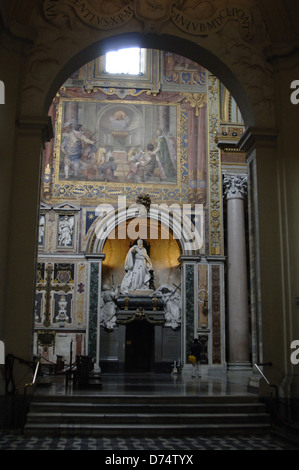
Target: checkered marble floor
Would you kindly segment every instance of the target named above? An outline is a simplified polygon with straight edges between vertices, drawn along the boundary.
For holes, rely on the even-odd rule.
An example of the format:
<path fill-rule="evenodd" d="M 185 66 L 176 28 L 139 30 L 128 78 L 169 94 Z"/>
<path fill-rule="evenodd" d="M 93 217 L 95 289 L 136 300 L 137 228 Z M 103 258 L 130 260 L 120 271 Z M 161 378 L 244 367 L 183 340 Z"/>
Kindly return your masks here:
<path fill-rule="evenodd" d="M 116 438 L 76 437 L 72 438 L 66 437 L 26 437 L 22 435 L 17 435 L 0 433 L 0 450 L 93 450 L 116 451 L 125 451 L 129 450 L 134 451 L 174 451 L 176 452 L 188 450 L 196 451 L 201 450 L 299 450 L 299 446 L 277 438 L 269 434 L 262 436 L 251 435 L 241 436 L 212 436 L 172 437 L 142 438 Z"/>

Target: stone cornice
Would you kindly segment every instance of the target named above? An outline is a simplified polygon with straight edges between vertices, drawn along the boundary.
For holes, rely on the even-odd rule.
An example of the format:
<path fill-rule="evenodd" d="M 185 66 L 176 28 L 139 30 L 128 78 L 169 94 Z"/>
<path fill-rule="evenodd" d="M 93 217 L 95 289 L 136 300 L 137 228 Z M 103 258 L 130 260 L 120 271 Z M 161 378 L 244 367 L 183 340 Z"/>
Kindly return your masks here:
<path fill-rule="evenodd" d="M 182 254 L 179 258 L 179 262 L 186 263 L 186 264 L 191 263 L 196 263 L 200 261 L 201 259 L 201 255 L 193 255 L 195 254 L 190 255 L 186 254 Z"/>
<path fill-rule="evenodd" d="M 265 146 L 267 147 L 271 146 L 275 146 L 276 141 L 277 137 L 277 130 L 273 129 L 259 128 L 248 128 L 244 133 L 238 142 L 238 146 L 239 150 L 247 152 L 247 153 L 251 151 L 256 147 L 261 146 Z"/>
<path fill-rule="evenodd" d="M 97 261 L 104 261 L 106 254 L 102 253 L 92 253 L 88 252 L 90 253 L 85 253 L 85 256 L 88 260 L 96 262 Z"/>
<path fill-rule="evenodd" d="M 34 134 L 40 133 L 42 138 L 42 143 L 49 142 L 53 137 L 53 131 L 51 118 L 48 116 L 22 116 L 24 117 L 18 118 L 16 123 L 21 132 L 24 132 Z"/>

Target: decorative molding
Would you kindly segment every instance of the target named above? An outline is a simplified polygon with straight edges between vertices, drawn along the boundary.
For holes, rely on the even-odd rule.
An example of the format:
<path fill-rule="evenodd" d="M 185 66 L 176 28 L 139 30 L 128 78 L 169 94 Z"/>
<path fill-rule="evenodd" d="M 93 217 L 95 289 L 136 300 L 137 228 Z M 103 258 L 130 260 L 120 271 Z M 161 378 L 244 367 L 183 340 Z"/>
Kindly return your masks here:
<path fill-rule="evenodd" d="M 129 0 L 125 6 L 108 15 L 103 13 L 103 9 L 102 5 L 95 7 L 94 2 L 92 3 L 88 0 L 83 1 L 81 0 L 62 0 L 58 1 L 50 0 L 45 0 L 44 5 L 44 14 L 48 21 L 54 22 L 66 5 L 72 8 L 83 23 L 90 27 L 102 30 L 110 30 L 119 28 L 129 22 L 135 16 L 134 1 Z"/>
<path fill-rule="evenodd" d="M 51 210 L 52 207 L 42 202 L 41 201 L 40 207 L 40 211 L 47 211 Z"/>
<path fill-rule="evenodd" d="M 211 13 L 209 17 L 198 20 L 199 11 L 191 16 L 183 10 L 178 8 L 174 5 L 172 7 L 172 14 L 171 18 L 175 25 L 181 30 L 189 34 L 197 36 L 205 36 L 217 33 L 225 26 L 228 21 L 234 20 L 239 22 L 240 32 L 240 36 L 247 41 L 251 41 L 255 36 L 253 28 L 253 21 L 252 16 L 248 9 L 247 9 L 236 4 L 229 7 L 221 7 Z M 206 8 L 208 3 L 210 4 L 210 8 L 212 9 L 212 5 L 210 2 L 203 2 Z M 197 8 L 201 8 L 199 5 Z"/>
<path fill-rule="evenodd" d="M 73 203 L 69 203 L 65 202 L 67 203 L 62 203 L 58 205 L 53 207 L 54 210 L 62 213 L 66 212 L 70 213 L 77 212 L 81 210 L 81 207 L 77 205 L 71 204 Z"/>
<path fill-rule="evenodd" d="M 109 88 L 99 87 L 93 86 L 90 82 L 87 88 L 87 80 L 85 83 L 85 89 L 87 93 L 96 92 L 99 90 L 106 95 L 111 96 L 116 95 L 118 98 L 123 99 L 127 97 L 128 96 L 132 96 L 134 97 L 139 96 L 144 93 L 149 96 L 149 95 L 153 94 L 153 96 L 156 96 L 159 91 L 159 89 L 145 89 L 139 90 L 131 88 L 130 89 L 118 88 Z"/>
<path fill-rule="evenodd" d="M 179 262 L 181 263 L 190 264 L 195 263 L 199 263 L 201 259 L 201 255 L 190 255 L 182 254 L 179 258 Z"/>
<path fill-rule="evenodd" d="M 117 320 L 117 324 L 121 324 L 125 325 L 131 323 L 136 320 L 141 321 L 146 321 L 151 324 L 158 325 L 164 325 L 165 323 L 165 318 L 161 319 L 156 319 L 149 315 L 142 307 L 138 307 L 135 313 L 129 317 L 125 319 L 123 318 L 118 318 Z"/>
<path fill-rule="evenodd" d="M 217 33 L 222 30 L 229 21 L 236 21 L 239 23 L 240 35 L 244 41 L 252 41 L 255 37 L 253 18 L 249 10 L 240 5 L 236 4 L 229 7 L 221 7 L 215 10 L 211 2 L 202 2 L 204 5 L 197 5 L 196 8 L 191 9 L 185 6 L 178 7 L 175 1 L 171 0 L 163 0 L 152 2 L 140 0 L 131 0 L 123 1 L 121 6 L 115 5 L 112 12 L 108 14 L 105 8 L 105 3 L 96 5 L 94 1 L 88 0 L 62 0 L 58 2 L 53 0 L 45 0 L 43 8 L 46 19 L 51 22 L 55 22 L 61 12 L 65 11 L 65 7 L 69 7 L 73 9 L 78 18 L 87 26 L 101 30 L 111 30 L 123 27 L 134 18 L 144 23 L 145 27 L 149 30 L 160 30 L 162 24 L 170 20 L 175 24 L 178 29 L 190 35 L 197 36 L 206 36 Z"/>
<path fill-rule="evenodd" d="M 106 256 L 106 254 L 104 253 L 85 253 L 85 257 L 92 262 L 97 262 L 104 261 Z"/>
<path fill-rule="evenodd" d="M 185 98 L 185 99 L 191 106 L 191 107 L 195 108 L 196 112 L 196 116 L 198 116 L 198 112 L 199 108 L 205 107 L 207 103 L 207 97 L 206 93 L 194 93 L 184 92 L 186 93 L 181 93 Z"/>
<path fill-rule="evenodd" d="M 161 24 L 169 20 L 170 16 L 171 17 L 173 5 L 174 2 L 169 0 L 164 1 L 158 0 L 152 1 L 137 0 L 133 1 L 134 5 L 135 13 L 136 18 L 144 22 L 149 23 L 149 29 L 155 29 L 160 28 Z"/>
<path fill-rule="evenodd" d="M 209 73 L 208 76 L 208 114 L 209 118 L 208 155 L 209 179 L 209 209 L 208 213 L 209 221 L 209 254 L 214 255 L 223 255 L 222 232 L 222 196 L 220 184 L 221 164 L 221 154 L 216 142 L 216 137 L 218 133 L 220 112 L 219 107 L 219 83 L 217 78 L 213 75 Z"/>

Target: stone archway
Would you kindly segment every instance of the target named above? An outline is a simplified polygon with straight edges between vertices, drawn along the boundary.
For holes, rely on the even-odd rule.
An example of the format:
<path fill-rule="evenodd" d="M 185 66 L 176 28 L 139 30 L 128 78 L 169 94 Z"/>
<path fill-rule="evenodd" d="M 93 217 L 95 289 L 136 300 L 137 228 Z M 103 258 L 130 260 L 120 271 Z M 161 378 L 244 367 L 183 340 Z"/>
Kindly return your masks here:
<path fill-rule="evenodd" d="M 164 205 L 151 207 L 146 216 L 140 208 L 141 204 L 133 204 L 128 207 L 122 207 L 118 210 L 111 206 L 106 215 L 94 224 L 89 238 L 87 258 L 89 263 L 90 282 L 97 293 L 97 309 L 89 311 L 89 323 L 92 327 L 92 334 L 87 335 L 88 351 L 94 357 L 98 366 L 101 359 L 101 329 L 100 320 L 102 288 L 105 281 L 104 273 L 105 247 L 107 241 L 116 242 L 117 248 L 124 247 L 128 250 L 130 238 L 128 234 L 126 240 L 118 240 L 115 236 L 115 230 L 124 223 L 128 225 L 136 220 L 138 224 L 146 226 L 146 232 L 150 238 L 152 224 L 163 224 L 163 240 L 146 239 L 151 243 L 151 250 L 154 249 L 154 242 L 159 241 L 162 246 L 167 247 L 167 237 L 176 248 L 176 256 L 172 253 L 168 256 L 164 250 L 167 260 L 171 255 L 172 265 L 164 268 L 166 272 L 165 277 L 159 273 L 156 289 L 163 285 L 169 287 L 170 277 L 179 290 L 181 317 L 177 325 L 172 324 L 168 319 L 166 323 L 167 327 L 165 332 L 162 327 L 165 321 L 162 307 L 159 302 L 159 308 L 154 307 L 152 312 L 152 303 L 148 306 L 150 319 L 157 328 L 147 329 L 149 335 L 148 340 L 153 342 L 153 334 L 155 329 L 155 341 L 152 352 L 156 361 L 156 367 L 171 367 L 163 365 L 163 361 L 169 362 L 178 361 L 184 365 L 187 347 L 186 342 L 186 325 L 193 322 L 193 312 L 189 311 L 186 305 L 187 301 L 186 286 L 188 282 L 186 271 L 189 264 L 200 260 L 199 252 L 203 239 L 203 234 L 197 227 L 203 227 L 203 222 L 196 225 L 191 225 L 183 211 L 170 213 Z M 110 335 L 114 344 L 125 343 L 126 327 L 122 327 L 116 336 Z M 120 315 L 124 315 L 124 325 L 131 320 L 125 319 L 128 307 L 124 308 L 119 304 Z M 116 351 L 122 348 L 120 344 L 115 351 L 114 356 L 118 356 L 121 367 L 124 360 L 122 350 L 120 354 Z M 163 247 L 158 254 L 152 258 L 154 271 L 157 267 L 153 261 L 163 257 Z M 116 285 L 120 280 L 117 269 L 114 273 Z M 136 208 L 141 211 L 141 216 L 136 218 Z M 118 253 L 117 259 L 122 260 L 122 253 Z M 132 327 L 130 331 L 136 333 L 137 321 L 136 328 Z M 166 351 L 168 342 L 171 350 Z M 203 213 L 198 213 L 198 217 L 203 217 Z M 139 306 L 134 304 L 133 311 Z M 149 326 L 144 321 L 141 325 Z M 175 271 L 177 278 L 172 277 Z M 129 356 L 131 348 L 127 348 Z M 122 264 L 122 278 L 124 273 Z M 167 355 L 168 354 L 172 357 L 172 361 Z M 109 340 L 107 335 L 105 341 Z M 112 233 L 112 240 L 109 239 Z"/>
<path fill-rule="evenodd" d="M 136 9 L 130 23 L 118 25 L 120 29 L 100 30 L 90 28 L 74 15 L 72 8 L 68 8 L 62 34 L 56 18 L 47 18 L 34 10 L 33 23 L 39 33 L 26 48 L 27 58 L 22 81 L 16 86 L 22 88 L 21 100 L 17 117 L 18 127 L 15 135 L 14 156 L 15 167 L 14 184 L 12 191 L 12 212 L 9 232 L 15 245 L 10 245 L 5 261 L 9 257 L 7 288 L 4 301 L 5 309 L 10 312 L 11 317 L 6 322 L 8 349 L 12 349 L 16 339 L 8 331 L 14 331 L 14 323 L 18 323 L 26 333 L 26 338 L 19 336 L 21 346 L 19 355 L 27 357 L 30 353 L 31 339 L 30 335 L 32 302 L 32 280 L 34 276 L 35 231 L 38 195 L 31 190 L 38 187 L 40 154 L 40 137 L 42 133 L 47 141 L 46 131 L 50 129 L 46 115 L 49 103 L 57 90 L 67 76 L 85 61 L 99 54 L 98 45 L 102 44 L 103 50 L 113 43 L 117 44 L 139 40 L 142 44 L 157 48 L 163 41 L 163 48 L 176 51 L 198 61 L 202 53 L 202 63 L 220 78 L 230 90 L 234 88 L 236 98 L 244 116 L 248 127 L 255 126 L 254 130 L 248 130 L 241 143 L 248 150 L 252 167 L 254 191 L 259 180 L 268 177 L 275 182 L 277 175 L 272 165 L 273 155 L 276 151 L 275 134 L 272 130 L 275 124 L 275 114 L 273 106 L 273 92 L 272 67 L 266 62 L 263 50 L 267 38 L 258 38 L 254 41 L 241 39 L 238 28 L 234 28 L 231 35 L 224 26 L 216 34 L 205 37 L 190 35 L 190 32 L 179 29 L 170 18 L 164 19 L 154 25 L 150 18 L 140 17 L 140 10 Z M 278 210 L 272 213 L 267 229 L 263 228 L 259 241 L 262 249 L 266 248 L 265 253 L 269 253 L 266 234 L 269 229 L 274 234 L 272 240 L 272 250 L 279 252 L 280 239 L 275 230 L 278 224 Z M 267 188 L 259 184 L 260 215 L 268 212 L 267 207 L 273 207 L 272 196 L 267 195 Z M 23 266 L 19 266 L 14 247 L 23 245 L 23 238 L 26 239 L 27 253 L 23 255 Z M 282 303 L 279 296 L 269 302 L 265 300 L 264 310 L 279 311 Z M 15 275 L 17 271 L 20 281 L 17 290 L 21 295 L 15 296 Z M 25 177 L 28 182 L 22 193 L 19 188 L 21 182 Z M 280 285 L 280 280 L 276 278 L 272 280 L 276 286 Z M 22 158 L 25 150 L 28 157 L 26 161 Z M 20 213 L 26 215 L 17 221 L 17 217 Z M 262 81 L 264 90 L 258 89 Z M 20 316 L 23 307 L 27 312 Z M 25 229 L 20 233 L 20 223 Z M 270 265 L 266 261 L 264 270 Z M 67 23 L 70 17 L 74 22 Z M 271 283 L 272 290 L 280 292 L 274 288 Z M 22 306 L 19 302 L 18 298 L 22 299 Z M 263 277 L 268 277 L 263 270 Z M 262 20 L 260 12 L 258 20 Z M 253 230 L 258 230 L 256 225 Z"/>

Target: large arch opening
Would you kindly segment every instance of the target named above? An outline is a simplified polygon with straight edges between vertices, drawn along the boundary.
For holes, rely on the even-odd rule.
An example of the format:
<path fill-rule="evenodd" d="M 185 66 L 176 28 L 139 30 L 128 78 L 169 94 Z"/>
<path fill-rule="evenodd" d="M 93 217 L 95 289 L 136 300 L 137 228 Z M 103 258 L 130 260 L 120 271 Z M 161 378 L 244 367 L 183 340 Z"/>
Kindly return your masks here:
<path fill-rule="evenodd" d="M 38 281 L 35 316 L 35 349 L 41 345 L 49 360 L 55 359 L 48 346 L 42 344 L 43 329 L 53 325 L 57 330 L 57 337 L 69 338 L 56 343 L 55 355 L 68 355 L 70 342 L 77 354 L 90 354 L 98 361 L 100 357 L 99 334 L 90 342 L 92 328 L 99 328 L 100 294 L 105 276 L 105 261 L 98 263 L 91 262 L 91 253 L 105 257 L 103 248 L 88 252 L 87 243 L 90 238 L 91 225 L 97 216 L 97 206 L 103 202 L 117 206 L 117 198 L 125 195 L 131 205 L 138 195 L 148 194 L 151 201 L 170 205 L 177 200 L 179 208 L 187 205 L 189 221 L 196 226 L 195 205 L 202 205 L 203 245 L 183 254 L 182 269 L 181 307 L 184 315 L 188 306 L 188 318 L 184 316 L 184 330 L 180 337 L 180 355 L 173 358 L 186 363 L 188 345 L 194 336 L 199 336 L 203 346 L 203 363 L 209 368 L 226 371 L 228 359 L 226 339 L 227 329 L 225 311 L 225 243 L 222 195 L 222 176 L 227 173 L 247 173 L 245 154 L 237 151 L 237 143 L 247 124 L 252 124 L 252 116 L 247 100 L 238 82 L 225 65 L 209 53 L 189 42 L 168 36 L 163 37 L 163 50 L 159 49 L 161 38 L 155 35 L 128 34 L 104 40 L 71 59 L 57 77 L 57 83 L 63 84 L 49 108 L 55 130 L 55 139 L 46 149 L 43 162 L 42 202 L 40 224 L 42 234 L 39 245 Z M 97 60 L 107 51 L 120 46 L 151 46 L 150 66 L 152 74 L 146 81 L 133 81 L 133 89 L 126 76 L 119 79 L 103 77 Z M 133 180 L 129 179 L 131 151 L 135 148 L 144 150 L 152 139 L 154 146 L 154 130 L 160 127 L 167 131 L 168 145 L 174 140 L 176 174 L 174 178 L 158 172 L 150 177 L 140 174 Z M 64 142 L 70 122 L 83 126 L 86 140 L 85 152 L 80 155 L 80 166 L 77 170 L 70 160 L 66 171 Z M 101 161 L 94 165 L 90 161 L 99 158 L 99 149 L 106 145 L 105 158 L 112 152 L 113 163 L 117 159 L 116 167 L 108 173 L 99 172 Z M 107 361 L 117 360 L 119 347 L 110 334 Z M 45 285 L 51 285 L 51 304 L 44 304 Z M 157 89 L 157 74 L 164 73 L 164 83 Z M 225 151 L 221 153 L 217 144 L 220 137 L 225 143 Z M 83 80 L 73 64 L 81 65 L 81 73 L 87 73 Z M 233 96 L 217 76 L 215 70 L 233 92 Z M 54 89 L 54 83 L 48 93 L 47 106 Z M 173 67 L 166 78 L 166 63 Z M 122 164 L 125 172 L 115 174 Z M 133 140 L 136 135 L 142 135 L 142 139 Z M 119 120 L 115 119 L 116 113 L 123 117 Z M 65 81 L 68 69 L 72 72 Z M 46 275 L 50 265 L 50 275 Z M 109 348 L 113 349 L 109 357 Z"/>
<path fill-rule="evenodd" d="M 230 102 L 229 94 L 233 95 L 241 111 L 247 131 L 239 144 L 246 148 L 251 186 L 248 198 L 251 219 L 248 225 L 252 246 L 250 253 L 253 320 L 259 330 L 250 340 L 260 352 L 252 362 L 272 363 L 274 367 L 265 367 L 271 382 L 280 384 L 282 393 L 290 397 L 298 389 L 293 366 L 289 359 L 289 345 L 296 334 L 295 322 L 296 312 L 296 194 L 294 180 L 297 167 L 295 130 L 296 108 L 290 101 L 291 70 L 296 70 L 296 49 L 294 45 L 292 23 L 281 1 L 277 1 L 276 13 L 264 5 L 248 1 L 243 4 L 248 6 L 255 37 L 243 38 L 237 23 L 230 20 L 218 31 L 205 37 L 192 35 L 176 26 L 170 16 L 162 22 L 153 24 L 135 10 L 129 23 L 108 30 L 92 28 L 82 23 L 73 7 L 68 8 L 67 15 L 44 16 L 40 4 L 23 14 L 20 9 L 2 7 L 1 12 L 4 26 L 2 46 L 3 80 L 6 84 L 6 101 L 9 106 L 2 107 L 3 121 L 5 164 L 3 169 L 2 202 L 3 224 L 2 269 L 5 274 L 5 287 L 2 294 L 2 335 L 7 351 L 28 359 L 32 356 L 32 307 L 39 304 L 42 315 L 47 314 L 46 302 L 56 305 L 55 289 L 66 284 L 65 301 L 74 305 L 73 291 L 78 297 L 76 319 L 78 328 L 73 328 L 79 353 L 84 339 L 81 335 L 81 327 L 87 305 L 82 301 L 87 287 L 84 266 L 87 258 L 83 252 L 76 257 L 77 269 L 75 281 L 70 261 L 74 260 L 74 252 L 69 251 L 64 264 L 69 270 L 56 270 L 48 281 L 48 271 L 40 270 L 37 293 L 42 295 L 34 303 L 32 294 L 35 272 L 36 239 L 40 153 L 40 136 L 48 124 L 47 113 L 54 97 L 71 75 L 88 61 L 92 61 L 100 54 L 123 41 L 124 45 L 139 44 L 145 47 L 172 51 L 202 64 L 223 84 L 229 93 L 222 96 Z M 203 323 L 201 305 L 218 313 L 222 311 L 223 300 L 213 281 L 225 279 L 226 272 L 221 271 L 219 208 L 215 206 L 209 210 L 211 231 L 206 235 L 213 243 L 205 264 L 202 256 L 199 270 L 197 258 L 182 259 L 183 267 L 190 281 L 203 295 L 198 297 L 194 288 L 187 296 L 193 315 L 199 313 L 195 327 Z M 68 211 L 78 221 L 82 213 L 79 200 L 80 192 L 86 189 L 76 183 L 76 198 L 68 208 L 61 200 L 54 205 L 42 198 L 41 215 L 45 216 L 47 242 L 56 243 L 59 211 Z M 214 191 L 209 201 L 223 201 L 222 214 L 228 213 L 227 191 L 224 199 L 214 183 L 220 179 L 218 148 L 212 147 L 209 186 Z M 213 364 L 222 360 L 216 348 L 223 323 L 218 315 L 213 323 L 213 336 L 206 330 L 207 343 Z M 230 135 L 225 135 L 226 129 L 221 130 L 221 170 L 226 166 L 226 173 L 239 169 L 234 152 L 234 165 L 227 153 Z M 45 256 L 48 265 L 57 261 L 63 250 L 57 252 L 56 247 Z M 38 315 L 37 329 L 50 329 L 52 317 L 47 316 L 41 321 Z M 51 168 L 42 167 L 43 184 L 52 182 Z M 18 370 L 17 374 L 20 387 L 25 383 L 25 374 Z M 16 11 L 25 28 L 13 19 Z M 61 7 L 60 2 L 46 2 L 52 6 Z M 286 26 L 287 36 L 280 29 L 282 23 Z M 219 126 L 213 121 L 213 130 L 219 132 Z M 204 289 L 207 280 L 211 283 L 209 291 Z M 61 326 L 59 335 L 63 337 L 65 326 Z M 141 6 L 142 2 L 132 1 L 135 7 Z M 91 271 L 95 272 L 99 266 L 91 265 Z M 90 220 L 84 221 L 88 232 Z M 225 245 L 227 224 L 223 232 Z M 211 81 L 210 90 L 216 90 Z M 241 209 L 235 200 L 235 209 Z M 38 257 L 43 252 L 40 245 Z M 94 299 L 89 296 L 90 306 Z"/>
<path fill-rule="evenodd" d="M 154 33 L 141 34 L 133 32 L 116 35 L 102 39 L 98 42 L 92 44 L 72 57 L 57 74 L 54 81 L 50 84 L 47 92 L 44 105 L 44 112 L 47 114 L 53 99 L 59 89 L 74 72 L 87 63 L 111 50 L 115 50 L 130 47 L 139 47 L 151 49 L 163 50 L 176 53 L 193 61 L 200 64 L 216 76 L 220 80 L 233 96 L 237 103 L 242 115 L 246 127 L 253 126 L 254 128 L 255 122 L 252 107 L 242 85 L 238 79 L 225 63 L 218 57 L 208 50 L 193 42 L 186 39 L 166 34 L 159 35 Z"/>

